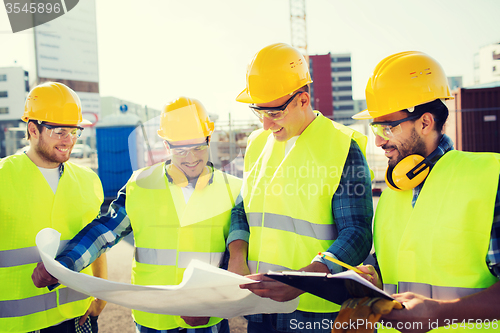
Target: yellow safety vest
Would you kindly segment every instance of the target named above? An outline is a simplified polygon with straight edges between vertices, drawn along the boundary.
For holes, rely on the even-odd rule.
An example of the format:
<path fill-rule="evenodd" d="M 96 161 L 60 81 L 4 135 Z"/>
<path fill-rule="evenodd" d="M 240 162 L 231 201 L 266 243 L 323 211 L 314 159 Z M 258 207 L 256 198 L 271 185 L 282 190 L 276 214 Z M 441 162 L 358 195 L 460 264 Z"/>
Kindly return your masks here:
<path fill-rule="evenodd" d="M 390 294 L 411 291 L 431 298 L 447 300 L 459 298 L 476 293 L 498 282 L 497 278 L 491 274 L 486 263 L 486 257 L 489 246 L 500 168 L 500 155 L 487 153 L 471 153 L 451 150 L 439 159 L 426 180 L 413 209 L 411 205 L 413 193 L 409 191 L 398 192 L 388 189 L 383 192 L 376 211 L 374 229 L 374 244 L 384 283 L 384 290 Z M 453 325 L 453 329 L 440 328 L 436 331 L 462 331 L 472 332 L 479 329 L 464 329 Z"/>
<path fill-rule="evenodd" d="M 198 259 L 218 267 L 225 249 L 225 241 L 229 231 L 231 210 L 241 187 L 241 179 L 214 170 L 212 183 L 201 190 L 195 190 L 186 204 L 181 187 L 169 183 L 164 170 L 164 162 L 135 172 L 127 184 L 126 210 L 132 225 L 136 247 L 132 270 L 132 283 L 138 285 L 178 285 L 182 280 L 183 274 L 191 259 Z M 179 327 L 190 328 L 179 316 L 164 315 L 132 310 L 135 321 L 141 325 L 159 330 L 167 330 Z M 221 321 L 221 318 L 211 318 L 207 324 L 199 327 L 206 327 L 214 325 Z"/>
<path fill-rule="evenodd" d="M 285 157 L 285 142 L 277 142 L 270 131 L 258 130 L 250 135 L 245 160 L 245 170 L 242 194 L 250 230 L 249 251 L 249 268 L 252 273 L 259 272 L 266 273 L 270 270 L 296 270 L 308 265 L 318 252 L 326 251 L 337 237 L 337 229 L 333 220 L 331 206 L 333 195 L 337 190 L 351 143 L 351 139 L 355 139 L 364 155 L 367 137 L 319 114 L 299 137 Z M 307 293 L 300 296 L 299 310 L 310 312 L 336 312 L 340 306 Z"/>
<path fill-rule="evenodd" d="M 64 171 L 61 177 L 55 194 L 38 168 L 24 153 L 7 157 L 0 161 L 0 312 L 0 332 L 28 332 L 52 326 L 65 320 L 83 315 L 86 311 L 91 301 L 89 297 L 63 286 L 51 291 L 46 288 L 35 288 L 31 276 L 37 262 L 41 261 L 35 243 L 35 237 L 40 230 L 49 227 L 61 232 L 62 245 L 73 237 L 98 215 L 103 198 L 102 186 L 97 175 L 89 169 L 69 162 L 64 163 Z M 92 269 L 89 267 L 82 272 L 90 274 Z"/>

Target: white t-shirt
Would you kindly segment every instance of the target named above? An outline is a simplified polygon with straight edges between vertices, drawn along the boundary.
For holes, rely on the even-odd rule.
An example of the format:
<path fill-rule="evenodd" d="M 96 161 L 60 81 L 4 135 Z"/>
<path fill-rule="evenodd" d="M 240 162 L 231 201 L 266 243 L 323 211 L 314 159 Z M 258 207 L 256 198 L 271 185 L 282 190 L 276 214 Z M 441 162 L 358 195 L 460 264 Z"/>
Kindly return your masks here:
<path fill-rule="evenodd" d="M 190 183 L 185 187 L 183 187 L 181 188 L 184 196 L 185 202 L 187 204 L 190 198 L 190 197 L 193 193 L 195 189 L 191 183 Z"/>
<path fill-rule="evenodd" d="M 57 188 L 60 177 L 60 167 L 48 169 L 46 168 L 38 167 L 41 172 L 45 178 L 55 195 Z"/>

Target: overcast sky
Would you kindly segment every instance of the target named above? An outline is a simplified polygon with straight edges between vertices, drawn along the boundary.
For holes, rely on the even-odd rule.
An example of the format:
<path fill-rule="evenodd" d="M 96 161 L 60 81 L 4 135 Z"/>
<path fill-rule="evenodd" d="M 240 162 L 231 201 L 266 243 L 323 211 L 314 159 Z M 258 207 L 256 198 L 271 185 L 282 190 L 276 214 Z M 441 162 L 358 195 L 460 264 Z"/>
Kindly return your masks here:
<path fill-rule="evenodd" d="M 291 43 L 289 0 L 254 0 L 248 1 L 208 0 L 96 0 L 100 88 L 101 96 L 114 96 L 159 109 L 168 101 L 182 95 L 200 99 L 211 113 L 218 113 L 221 119 L 227 119 L 229 112 L 236 118 L 254 117 L 246 106 L 233 101 L 245 85 L 246 66 L 254 54 L 264 46 L 277 42 Z M 500 42 L 500 0 L 308 0 L 306 9 L 309 54 L 352 53 L 353 99 L 364 99 L 365 85 L 375 65 L 386 56 L 400 51 L 415 50 L 426 52 L 440 62 L 448 76 L 463 76 L 464 84 L 473 84 L 473 56 L 481 46 Z M 0 10 L 0 66 L 20 65 L 26 68 L 29 64 L 28 43 L 31 31 L 12 34 L 5 10 Z"/>

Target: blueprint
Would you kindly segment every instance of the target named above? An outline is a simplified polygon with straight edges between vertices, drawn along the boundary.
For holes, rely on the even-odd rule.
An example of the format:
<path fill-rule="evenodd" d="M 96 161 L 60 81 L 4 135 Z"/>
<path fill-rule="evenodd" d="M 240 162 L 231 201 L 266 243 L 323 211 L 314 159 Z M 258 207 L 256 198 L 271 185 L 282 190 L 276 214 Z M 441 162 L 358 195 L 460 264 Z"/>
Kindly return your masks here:
<path fill-rule="evenodd" d="M 54 259 L 59 249 L 60 233 L 53 229 L 47 228 L 42 230 L 37 234 L 36 243 L 45 267 L 49 273 L 58 279 L 60 283 L 70 288 L 85 294 L 129 308 L 152 313 L 187 316 L 205 316 L 226 318 L 259 313 L 291 313 L 298 307 L 299 298 L 286 302 L 277 302 L 267 298 L 260 298 L 246 289 L 240 289 L 239 285 L 257 282 L 250 279 L 207 264 L 198 260 L 192 260 L 186 269 L 181 284 L 169 286 L 142 286 L 110 281 L 69 270 Z"/>

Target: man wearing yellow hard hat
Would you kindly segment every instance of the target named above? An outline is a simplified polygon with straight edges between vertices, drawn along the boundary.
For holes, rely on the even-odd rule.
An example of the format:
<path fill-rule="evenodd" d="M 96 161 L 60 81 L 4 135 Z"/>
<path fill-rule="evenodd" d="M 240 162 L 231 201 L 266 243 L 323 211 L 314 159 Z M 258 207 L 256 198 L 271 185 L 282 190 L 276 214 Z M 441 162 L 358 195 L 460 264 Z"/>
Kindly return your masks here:
<path fill-rule="evenodd" d="M 158 134 L 164 140 L 165 146 L 171 153 L 171 160 L 138 170 L 131 177 L 111 205 L 107 215 L 93 221 L 74 238 L 56 259 L 72 270 L 79 271 L 127 235 L 133 231 L 135 240 L 135 255 L 133 261 L 132 283 L 139 285 L 178 285 L 182 280 L 184 270 L 192 259 L 198 259 L 219 267 L 225 250 L 225 243 L 230 225 L 230 215 L 241 186 L 241 180 L 215 169 L 209 161 L 209 145 L 214 126 L 202 104 L 196 99 L 181 97 L 166 105 L 162 112 Z M 170 333 L 185 332 L 205 333 L 229 331 L 228 321 L 220 318 L 171 316 L 131 310 L 136 324 L 136 332 L 143 333 L 166 332 Z M 44 268 L 40 266 L 35 273 L 34 281 L 37 286 L 51 285 L 57 280 L 51 278 Z"/>
<path fill-rule="evenodd" d="M 261 120 L 263 128 L 252 133 L 249 138 L 245 158 L 244 180 L 241 193 L 243 201 L 233 209 L 231 230 L 228 240 L 230 253 L 229 270 L 242 274 L 252 273 L 251 278 L 262 282 L 245 286 L 257 295 L 280 301 L 290 300 L 300 295 L 298 310 L 291 314 L 262 314 L 249 317 L 248 332 L 330 332 L 329 322 L 334 320 L 339 309 L 338 305 L 265 277 L 268 270 L 300 270 L 314 272 L 336 273 L 342 271 L 341 267 L 319 256 L 319 251 L 352 265 L 359 265 L 370 251 L 372 238 L 371 229 L 372 214 L 371 177 L 364 155 L 366 136 L 331 120 L 312 109 L 309 91 L 311 80 L 307 63 L 303 55 L 296 48 L 280 43 L 267 46 L 256 54 L 249 65 L 246 78 L 247 86 L 236 100 L 248 104 L 250 108 Z"/>
<path fill-rule="evenodd" d="M 68 162 L 72 148 L 82 132 L 83 119 L 80 100 L 74 91 L 60 83 L 48 82 L 35 87 L 28 95 L 22 120 L 27 122 L 26 138 L 30 143 L 29 150 L 25 153 L 8 156 L 0 161 L 0 281 L 0 332 L 74 332 L 76 327 L 97 332 L 96 317 L 106 305 L 104 301 L 97 300 L 62 286 L 50 291 L 35 288 L 31 280 L 33 270 L 41 260 L 35 245 L 35 237 L 40 230 L 49 227 L 56 229 L 61 233 L 61 240 L 66 241 L 72 238 L 88 223 L 98 216 L 103 199 L 102 185 L 97 175 L 91 169 Z M 106 260 L 104 255 L 82 272 L 105 278 L 107 274 Z"/>
<path fill-rule="evenodd" d="M 440 331 L 463 331 L 498 330 L 500 287 L 500 190 L 499 185 L 500 155 L 493 153 L 473 153 L 453 150 L 453 142 L 442 132 L 449 113 L 444 101 L 452 98 L 444 71 L 438 62 L 426 54 L 419 52 L 401 52 L 383 59 L 376 67 L 366 87 L 367 110 L 355 115 L 354 119 L 374 119 L 370 125 L 376 137 L 375 144 L 384 150 L 388 161 L 386 180 L 389 188 L 384 191 L 378 204 L 374 224 L 374 245 L 381 276 L 369 265 L 360 268 L 370 274 L 373 283 L 384 288 L 406 307 L 401 310 L 394 310 L 383 319 L 388 326 L 405 331 L 419 326 L 422 332 L 439 327 Z"/>

